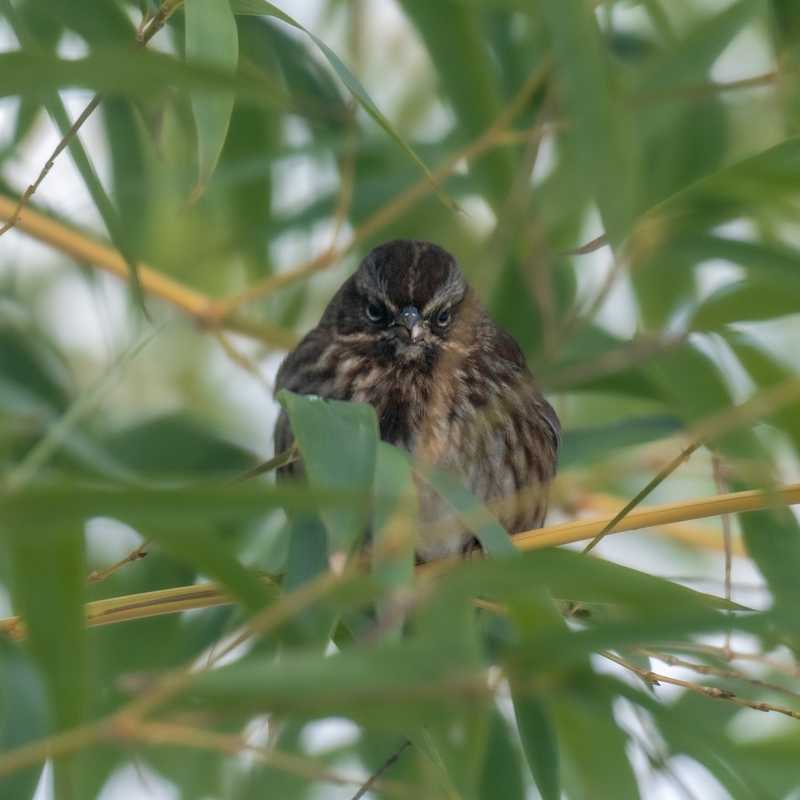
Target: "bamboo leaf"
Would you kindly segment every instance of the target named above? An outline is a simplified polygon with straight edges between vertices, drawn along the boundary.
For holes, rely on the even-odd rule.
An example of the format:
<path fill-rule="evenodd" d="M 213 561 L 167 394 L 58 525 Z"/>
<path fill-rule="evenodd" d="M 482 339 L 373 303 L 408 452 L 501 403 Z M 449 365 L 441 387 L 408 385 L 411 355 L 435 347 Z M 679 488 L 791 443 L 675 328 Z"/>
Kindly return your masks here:
<path fill-rule="evenodd" d="M 46 691 L 34 662 L 17 646 L 0 638 L 0 752 L 9 751 L 47 735 L 48 713 Z M 11 774 L 0 779 L 0 796 L 25 800 L 34 796 L 42 767 L 34 766 Z"/>
<path fill-rule="evenodd" d="M 53 730 L 62 731 L 78 726 L 85 720 L 88 710 L 88 659 L 84 621 L 84 608 L 87 572 L 82 531 L 75 523 L 57 519 L 50 509 L 48 526 L 40 526 L 24 521 L 4 526 L 2 540 L 11 568 L 11 592 L 15 611 L 24 618 L 30 650 L 42 676 L 46 689 L 49 717 Z M 76 791 L 78 777 L 74 758 L 56 761 L 55 782 L 57 796 L 67 796 Z"/>
<path fill-rule="evenodd" d="M 765 280 L 749 279 L 728 284 L 720 288 L 698 306 L 689 323 L 692 329 L 702 331 L 713 331 L 735 323 L 761 321 L 773 319 L 797 313 L 800 308 L 800 286 L 796 287 L 781 285 Z"/>
<path fill-rule="evenodd" d="M 292 432 L 298 445 L 303 461 L 303 466 L 312 487 L 333 493 L 368 494 L 371 490 L 374 477 L 378 435 L 377 420 L 373 406 L 361 403 L 346 403 L 299 395 L 283 390 L 277 395 L 289 417 Z M 322 515 L 328 529 L 332 550 L 348 550 L 363 534 L 367 521 L 367 509 L 326 509 Z"/>
<path fill-rule="evenodd" d="M 186 19 L 185 35 L 187 62 L 214 66 L 224 73 L 234 75 L 237 69 L 239 50 L 237 27 L 228 0 L 188 0 L 184 3 Z M 234 93 L 217 93 L 211 94 L 196 92 L 192 94 L 192 107 L 195 119 L 198 142 L 198 179 L 192 194 L 195 199 L 202 194 L 216 167 L 225 141 L 233 109 Z"/>

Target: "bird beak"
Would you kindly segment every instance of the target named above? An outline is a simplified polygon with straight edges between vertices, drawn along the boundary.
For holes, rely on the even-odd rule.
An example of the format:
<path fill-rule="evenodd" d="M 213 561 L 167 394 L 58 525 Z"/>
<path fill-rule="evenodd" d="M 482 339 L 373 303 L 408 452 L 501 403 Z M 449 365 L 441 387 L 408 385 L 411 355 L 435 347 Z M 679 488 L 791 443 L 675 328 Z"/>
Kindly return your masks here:
<path fill-rule="evenodd" d="M 412 306 L 407 306 L 400 311 L 398 322 L 408 330 L 412 341 L 416 341 L 421 337 L 423 332 L 422 325 L 422 319 L 420 313 L 416 307 Z"/>

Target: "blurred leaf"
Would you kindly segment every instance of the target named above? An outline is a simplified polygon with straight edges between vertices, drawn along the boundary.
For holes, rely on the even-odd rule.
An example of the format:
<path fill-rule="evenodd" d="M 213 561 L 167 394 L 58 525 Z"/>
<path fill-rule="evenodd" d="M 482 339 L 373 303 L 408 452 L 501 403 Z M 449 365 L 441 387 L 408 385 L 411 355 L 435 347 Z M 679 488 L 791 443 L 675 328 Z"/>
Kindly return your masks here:
<path fill-rule="evenodd" d="M 740 331 L 726 330 L 723 337 L 735 354 L 744 369 L 759 388 L 764 389 L 795 378 L 794 371 L 766 348 L 748 335 Z M 794 403 L 776 411 L 768 418 L 790 437 L 796 450 L 800 451 L 800 421 Z"/>
<path fill-rule="evenodd" d="M 797 250 L 781 245 L 774 245 L 764 242 L 751 242 L 708 234 L 682 235 L 677 244 L 688 253 L 692 254 L 697 261 L 717 259 L 723 259 L 742 266 L 751 273 L 753 279 L 762 283 L 769 281 L 786 285 L 787 289 L 795 295 L 800 292 L 800 254 Z"/>
<path fill-rule="evenodd" d="M 276 598 L 277 588 L 261 579 L 257 574 L 243 566 L 234 556 L 230 546 L 225 544 L 221 539 L 206 531 L 195 529 L 188 531 L 158 526 L 147 527 L 147 533 L 168 552 L 190 564 L 200 572 L 216 580 L 229 590 L 233 596 L 240 600 L 249 611 L 255 612 Z"/>
<path fill-rule="evenodd" d="M 170 86 L 184 90 L 201 90 L 207 92 L 225 92 L 236 91 L 239 98 L 253 105 L 269 107 L 282 107 L 286 105 L 286 97 L 267 79 L 250 74 L 231 75 L 220 69 L 199 64 L 188 64 L 174 57 L 152 50 L 139 48 L 129 50 L 98 47 L 82 59 L 63 59 L 47 54 L 16 51 L 0 53 L 0 97 L 26 94 L 75 86 L 146 99 Z"/>
<path fill-rule="evenodd" d="M 514 698 L 514 706 L 521 739 L 530 769 L 543 800 L 560 800 L 559 762 L 558 744 L 552 721 L 542 701 L 538 698 L 523 692 Z"/>
<path fill-rule="evenodd" d="M 567 773 L 570 777 L 566 787 L 570 797 L 576 800 L 616 800 L 623 798 L 634 800 L 640 796 L 636 780 L 626 753 L 627 737 L 614 720 L 611 695 L 601 692 L 596 677 L 590 689 L 581 687 L 568 694 L 560 694 L 554 704 L 560 740 L 563 744 L 565 761 L 569 762 Z M 585 677 L 588 685 L 589 674 Z"/>
<path fill-rule="evenodd" d="M 303 466 L 312 487 L 325 491 L 340 492 L 351 494 L 368 493 L 371 489 L 374 476 L 378 435 L 377 419 L 373 406 L 361 403 L 348 403 L 298 395 L 284 390 L 277 395 L 289 417 L 292 432 L 298 445 L 303 461 Z M 329 532 L 332 550 L 349 550 L 363 533 L 367 520 L 367 509 L 324 509 L 322 515 Z"/>
<path fill-rule="evenodd" d="M 8 752 L 45 736 L 48 731 L 48 705 L 38 669 L 20 648 L 0 637 L 0 752 Z M 0 779 L 0 795 L 17 800 L 26 800 L 33 797 L 43 767 L 38 765 L 14 772 Z"/>
<path fill-rule="evenodd" d="M 632 136 L 629 114 L 614 87 L 610 63 L 604 51 L 592 8 L 580 0 L 541 0 L 541 12 L 552 37 L 552 46 L 564 95 L 564 104 L 574 125 L 580 163 L 599 209 L 608 238 L 615 248 L 628 236 L 636 202 L 636 142 Z"/>
<path fill-rule="evenodd" d="M 733 406 L 733 400 L 724 375 L 718 365 L 698 347 L 690 342 L 662 355 L 647 366 L 646 372 L 660 388 L 666 405 L 689 423 L 698 423 L 705 418 L 720 413 Z M 767 460 L 767 455 L 748 427 L 743 426 L 715 440 L 703 442 L 706 446 L 719 448 L 731 458 L 748 460 L 752 459 Z"/>
<path fill-rule="evenodd" d="M 441 470 L 432 469 L 423 471 L 423 477 L 445 501 L 463 524 L 476 536 L 484 549 L 490 556 L 497 557 L 515 556 L 518 552 L 506 530 L 488 510 L 470 491 L 466 489 L 458 478 Z"/>
<path fill-rule="evenodd" d="M 580 428 L 570 428 L 564 432 L 559 457 L 559 466 L 561 470 L 589 465 L 608 458 L 612 454 L 624 449 L 668 437 L 684 427 L 678 418 L 666 414 L 632 418 L 600 426 Z"/>
<path fill-rule="evenodd" d="M 480 800 L 525 800 L 525 790 L 521 774 L 521 764 L 516 745 L 515 737 L 501 714 L 495 710 L 491 717 L 486 759 L 483 768 L 480 791 Z"/>
<path fill-rule="evenodd" d="M 189 477 L 235 475 L 252 466 L 255 457 L 242 448 L 219 436 L 208 427 L 184 413 L 173 413 L 147 419 L 119 429 L 103 437 L 102 444 L 121 463 L 151 480 L 162 476 Z"/>
<path fill-rule="evenodd" d="M 791 621 L 793 635 L 797 637 L 800 630 L 797 625 L 795 612 L 800 596 L 800 586 L 796 578 L 800 565 L 800 525 L 789 508 L 780 508 L 763 511 L 757 511 L 741 515 L 740 520 L 747 550 L 766 579 L 774 599 L 775 606 L 784 614 L 787 622 Z M 741 482 L 732 485 L 733 490 L 742 490 L 746 488 Z"/>
<path fill-rule="evenodd" d="M 140 117 L 132 103 L 122 98 L 108 97 L 101 105 L 110 146 L 112 195 L 121 219 L 125 220 L 125 226 L 129 239 L 140 254 L 148 242 L 148 226 L 151 220 L 151 193 L 153 189 L 150 173 L 150 165 L 147 160 L 147 145 Z"/>
<path fill-rule="evenodd" d="M 237 27 L 228 0 L 188 0 L 184 3 L 186 20 L 185 32 L 186 42 L 186 58 L 189 63 L 209 64 L 233 76 L 237 69 L 239 49 Z M 195 92 L 192 96 L 192 106 L 196 123 L 198 146 L 198 178 L 193 194 L 194 199 L 202 194 L 217 165 L 227 134 L 234 102 L 233 93 L 210 94 Z"/>
<path fill-rule="evenodd" d="M 38 526 L 32 522 L 17 521 L 15 525 L 4 525 L 3 538 L 12 570 L 11 592 L 16 613 L 22 616 L 26 625 L 27 643 L 41 673 L 47 692 L 48 716 L 55 731 L 63 731 L 80 725 L 86 719 L 89 679 L 83 607 L 87 574 L 83 538 L 79 526 L 55 515 L 52 509 L 48 509 L 48 526 Z M 75 760 L 70 756 L 55 762 L 55 787 L 57 796 L 68 796 L 75 791 L 77 777 Z"/>
<path fill-rule="evenodd" d="M 34 415 L 56 413 L 64 410 L 69 403 L 68 376 L 65 366 L 53 349 L 32 332 L 3 319 L 0 323 L 0 407 L 6 413 Z"/>
<path fill-rule="evenodd" d="M 794 287 L 781 285 L 761 279 L 750 279 L 724 285 L 705 300 L 697 307 L 690 321 L 691 329 L 705 331 L 717 330 L 730 324 L 768 320 L 792 314 L 797 314 L 800 309 L 800 287 L 793 291 Z"/>
<path fill-rule="evenodd" d="M 397 590 L 411 585 L 414 579 L 414 567 L 415 533 L 417 529 L 417 501 L 409 459 L 402 451 L 380 441 L 378 445 L 375 475 L 375 508 L 373 516 L 373 530 L 370 546 L 372 573 L 389 593 L 378 606 L 378 612 L 384 634 L 386 638 L 400 637 L 403 627 L 403 615 L 397 613 Z"/>
<path fill-rule="evenodd" d="M 464 696 L 470 696 L 476 702 L 485 697 L 484 674 L 463 666 L 459 661 L 460 654 L 444 650 L 433 643 L 407 643 L 365 648 L 353 648 L 329 657 L 313 653 L 288 653 L 278 662 L 252 658 L 197 676 L 191 687 L 191 695 L 209 706 L 252 713 L 263 710 L 276 714 L 293 713 L 306 720 L 328 716 L 344 716 L 380 729 L 401 730 L 405 727 L 440 722 L 446 714 L 461 712 Z"/>
<path fill-rule="evenodd" d="M 60 519 L 84 520 L 96 516 L 106 516 L 143 525 L 185 526 L 242 522 L 279 507 L 306 511 L 328 506 L 344 509 L 363 506 L 369 500 L 367 495 L 326 492 L 282 484 L 278 487 L 254 483 L 226 484 L 199 481 L 194 485 L 183 488 L 149 488 L 88 485 L 61 481 L 56 484 L 33 484 L 12 496 L 4 496 L 0 505 L 0 518 L 12 523 L 26 520 L 37 524 L 46 524 L 56 508 Z"/>
<path fill-rule="evenodd" d="M 758 11 L 763 11 L 764 4 L 759 0 L 739 0 L 730 6 L 690 29 L 689 34 L 671 46 L 662 54 L 653 58 L 641 68 L 636 77 L 641 92 L 656 92 L 691 82 L 699 82 L 707 73 L 725 48 Z"/>
<path fill-rule="evenodd" d="M 429 179 L 440 199 L 451 208 L 455 208 L 455 204 L 443 191 L 434 179 L 429 169 L 407 142 L 396 130 L 375 104 L 361 83 L 328 45 L 277 7 L 265 0 L 230 0 L 234 13 L 264 15 L 274 17 L 308 35 L 317 46 L 338 76 L 367 114 L 393 139 L 399 144 Z"/>

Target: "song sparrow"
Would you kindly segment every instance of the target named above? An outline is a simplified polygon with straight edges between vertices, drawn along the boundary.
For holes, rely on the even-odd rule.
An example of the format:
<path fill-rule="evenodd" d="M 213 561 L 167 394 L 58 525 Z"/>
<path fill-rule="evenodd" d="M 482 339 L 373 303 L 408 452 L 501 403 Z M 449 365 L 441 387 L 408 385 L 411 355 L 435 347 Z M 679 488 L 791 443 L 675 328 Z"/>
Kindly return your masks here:
<path fill-rule="evenodd" d="M 555 473 L 560 432 L 558 416 L 538 389 L 515 340 L 492 321 L 465 280 L 453 255 L 428 242 L 398 240 L 375 247 L 333 297 L 318 324 L 285 359 L 277 375 L 276 388 L 328 398 L 368 402 L 377 410 L 381 439 L 407 450 L 419 461 L 454 472 L 477 497 L 489 505 L 510 534 L 542 525 L 546 512 L 548 486 Z M 476 542 L 462 525 L 423 525 L 417 550 L 419 560 L 429 560 L 473 548 Z M 441 499 L 423 486 L 420 491 L 420 522 L 429 524 L 448 515 Z M 285 412 L 280 415 L 275 429 L 276 452 L 287 448 L 293 440 Z"/>

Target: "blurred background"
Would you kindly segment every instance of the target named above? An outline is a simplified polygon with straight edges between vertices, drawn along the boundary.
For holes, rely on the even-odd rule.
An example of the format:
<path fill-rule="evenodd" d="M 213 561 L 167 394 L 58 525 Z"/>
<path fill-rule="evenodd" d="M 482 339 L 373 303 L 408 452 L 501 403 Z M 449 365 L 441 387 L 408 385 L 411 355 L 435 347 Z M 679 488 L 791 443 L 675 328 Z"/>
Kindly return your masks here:
<path fill-rule="evenodd" d="M 800 7 L 792 0 L 599 0 L 593 3 L 513 0 L 308 0 L 280 5 L 312 36 L 250 2 L 231 2 L 235 17 L 210 0 L 187 1 L 143 50 L 135 45 L 136 30 L 158 7 L 147 0 L 4 0 L 0 5 L 0 186 L 3 222 L 97 89 L 104 99 L 79 131 L 83 153 L 61 152 L 15 226 L 0 237 L 0 461 L 13 479 L 165 481 L 234 475 L 273 455 L 274 375 L 286 350 L 315 324 L 332 293 L 373 245 L 397 237 L 432 240 L 454 253 L 495 319 L 516 337 L 562 420 L 565 444 L 549 522 L 614 513 L 689 443 L 687 432 L 734 405 L 789 381 L 800 369 L 800 97 L 797 90 Z M 700 449 L 645 501 L 662 502 L 799 480 L 800 415 L 796 393 L 767 406 L 714 450 Z M 236 612 L 224 608 L 114 626 L 91 638 L 99 707 L 116 706 L 119 675 L 168 665 L 212 642 Z M 717 596 L 726 594 L 723 521 L 713 519 L 604 539 L 596 554 Z M 147 752 L 134 760 L 110 748 L 97 765 L 94 788 L 100 798 L 256 797 L 252 787 L 224 793 L 231 780 L 216 758 Z M 629 750 L 642 798 L 741 797 L 701 759 L 679 755 L 659 765 L 632 738 Z M 91 600 L 193 583 L 203 571 L 156 550 L 89 589 Z M 374 757 L 353 723 L 339 719 L 300 728 L 294 748 L 366 777 Z M 732 599 L 755 608 L 770 608 L 782 570 L 769 552 L 751 550 L 731 519 Z M 276 574 L 283 568 L 288 545 L 278 512 L 233 535 L 241 561 Z M 142 533 L 115 519 L 96 517 L 85 528 L 88 567 L 101 571 L 144 542 Z M 783 737 L 800 747 L 795 721 L 743 709 L 719 718 L 733 741 Z M 348 798 L 353 788 L 295 784 L 275 797 Z M 800 797 L 780 764 L 763 781 L 764 797 Z M 734 648 L 767 651 L 786 669 L 793 663 L 785 647 L 740 634 Z M 140 293 L 132 289 L 126 258 L 154 270 L 139 272 Z M 0 588 L 0 617 L 14 613 L 10 592 Z M 51 434 L 77 406 L 79 412 L 55 439 Z M 618 720 L 623 729 L 638 725 L 623 709 Z M 671 676 L 698 676 L 658 662 Z M 36 798 L 50 797 L 47 771 Z M 179 58 L 196 71 L 169 68 Z M 678 703 L 680 689 L 660 695 Z M 760 676 L 779 669 L 759 663 Z"/>

